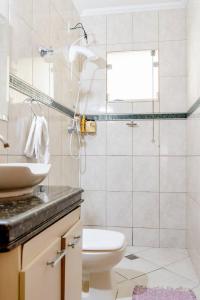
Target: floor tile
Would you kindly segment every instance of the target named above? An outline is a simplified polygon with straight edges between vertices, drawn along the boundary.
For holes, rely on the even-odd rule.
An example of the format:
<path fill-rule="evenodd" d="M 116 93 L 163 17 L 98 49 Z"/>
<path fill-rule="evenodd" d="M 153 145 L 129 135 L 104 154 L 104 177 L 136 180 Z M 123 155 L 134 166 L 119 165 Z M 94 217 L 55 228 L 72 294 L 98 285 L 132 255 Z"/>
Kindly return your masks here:
<path fill-rule="evenodd" d="M 115 271 L 128 279 L 132 279 L 147 273 L 151 272 L 160 268 L 160 266 L 156 265 L 144 260 L 145 259 L 140 259 L 130 260 L 126 258 L 125 258 L 115 267 Z"/>
<path fill-rule="evenodd" d="M 128 248 L 127 246 L 126 253 L 125 255 L 134 254 L 142 252 L 146 250 L 151 249 L 150 247 L 141 247 L 133 246 L 129 246 Z"/>
<path fill-rule="evenodd" d="M 134 287 L 134 286 L 131 280 L 128 280 L 124 282 L 118 286 L 117 300 L 127 300 L 132 299 L 132 294 Z"/>
<path fill-rule="evenodd" d="M 120 283 L 127 280 L 127 278 L 123 277 L 123 276 L 116 272 L 114 272 L 114 278 L 115 282 Z"/>
<path fill-rule="evenodd" d="M 119 283 L 118 292 L 117 299 L 118 299 L 122 300 L 131 298 L 132 293 L 135 286 L 140 285 L 151 288 L 154 287 L 161 287 L 168 288 L 166 287 L 178 288 L 182 287 L 183 288 L 191 289 L 195 287 L 195 283 L 190 280 L 187 279 L 172 273 L 163 268 L 158 270 L 144 275 L 135 279 L 126 281 L 120 284 Z"/>
<path fill-rule="evenodd" d="M 151 262 L 157 265 L 164 266 L 166 266 L 173 263 L 185 258 L 188 257 L 188 254 L 186 250 L 181 249 L 163 248 L 151 248 L 151 249 L 141 252 L 138 256 Z"/>
<path fill-rule="evenodd" d="M 167 266 L 166 268 L 168 271 L 172 271 L 172 272 L 182 276 L 193 281 L 198 285 L 199 283 L 199 281 L 190 258 L 186 258 L 186 259 L 180 261 Z"/>
<path fill-rule="evenodd" d="M 200 286 L 199 286 L 195 288 L 194 287 L 193 291 L 195 294 L 197 298 L 197 300 L 200 300 Z"/>

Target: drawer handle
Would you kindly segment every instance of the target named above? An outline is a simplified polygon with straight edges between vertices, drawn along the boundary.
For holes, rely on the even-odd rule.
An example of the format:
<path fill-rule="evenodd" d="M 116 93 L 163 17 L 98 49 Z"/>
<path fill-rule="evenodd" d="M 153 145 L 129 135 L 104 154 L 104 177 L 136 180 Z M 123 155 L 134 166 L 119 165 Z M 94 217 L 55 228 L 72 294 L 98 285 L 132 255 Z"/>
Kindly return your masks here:
<path fill-rule="evenodd" d="M 67 250 L 60 250 L 62 251 L 57 251 L 57 256 L 53 259 L 52 260 L 47 262 L 47 266 L 51 266 L 52 268 L 56 267 L 56 266 L 62 259 L 62 258 L 66 256 L 67 252 Z"/>
<path fill-rule="evenodd" d="M 75 248 L 76 244 L 78 244 L 79 240 L 81 239 L 81 235 L 78 235 L 73 237 L 73 241 L 68 244 L 68 248 L 69 247 Z"/>

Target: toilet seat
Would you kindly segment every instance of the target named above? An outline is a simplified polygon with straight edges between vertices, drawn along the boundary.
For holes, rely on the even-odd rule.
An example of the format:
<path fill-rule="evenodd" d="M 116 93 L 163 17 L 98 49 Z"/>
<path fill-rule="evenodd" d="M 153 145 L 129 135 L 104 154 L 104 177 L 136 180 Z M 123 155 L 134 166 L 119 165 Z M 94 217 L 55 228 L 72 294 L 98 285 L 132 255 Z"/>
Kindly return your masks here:
<path fill-rule="evenodd" d="M 104 252 L 111 251 L 115 251 L 119 250 L 124 247 L 125 243 L 125 237 L 122 233 L 113 231 L 106 230 L 92 229 L 83 229 L 83 241 L 82 250 L 85 251 L 106 251 Z"/>

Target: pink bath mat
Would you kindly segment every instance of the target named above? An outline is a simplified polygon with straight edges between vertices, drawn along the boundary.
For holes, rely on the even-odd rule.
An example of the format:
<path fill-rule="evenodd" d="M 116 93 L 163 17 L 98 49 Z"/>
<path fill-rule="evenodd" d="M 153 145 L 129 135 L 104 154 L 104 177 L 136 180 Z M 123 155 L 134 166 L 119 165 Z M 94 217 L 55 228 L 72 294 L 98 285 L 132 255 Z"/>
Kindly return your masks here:
<path fill-rule="evenodd" d="M 194 293 L 190 290 L 179 289 L 175 289 L 167 288 L 168 289 L 160 288 L 146 288 L 138 286 L 134 288 L 133 295 L 133 300 L 197 300 L 197 299 Z"/>

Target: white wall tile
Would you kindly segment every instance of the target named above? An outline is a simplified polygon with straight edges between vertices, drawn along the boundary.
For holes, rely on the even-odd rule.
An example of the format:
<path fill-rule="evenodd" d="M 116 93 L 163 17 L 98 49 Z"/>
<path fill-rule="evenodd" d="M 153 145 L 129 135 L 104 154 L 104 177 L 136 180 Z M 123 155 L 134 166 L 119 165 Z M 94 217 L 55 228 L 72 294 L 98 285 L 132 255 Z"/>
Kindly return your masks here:
<path fill-rule="evenodd" d="M 190 197 L 188 197 L 187 206 L 187 247 L 192 260 L 193 264 L 194 265 L 198 275 L 199 278 L 200 274 L 200 258 L 199 254 L 200 246 L 200 241 L 198 237 L 200 233 L 200 213 L 199 204 Z"/>
<path fill-rule="evenodd" d="M 0 136 L 1 134 L 6 141 L 7 141 L 8 133 L 7 122 L 3 121 L 0 120 Z M 6 155 L 7 153 L 7 148 L 4 148 L 2 144 L 0 144 L 0 155 Z M 8 142 L 9 144 L 9 141 Z"/>
<path fill-rule="evenodd" d="M 160 191 L 163 192 L 185 192 L 186 190 L 186 173 L 185 175 L 186 169 L 185 171 L 186 164 L 185 157 L 161 157 L 160 160 Z"/>
<path fill-rule="evenodd" d="M 132 113 L 132 103 L 128 102 L 121 103 L 113 102 L 107 102 L 107 113 Z"/>
<path fill-rule="evenodd" d="M 66 186 L 79 187 L 79 160 L 74 158 L 70 156 L 62 156 L 62 168 L 61 166 L 62 172 L 62 185 Z"/>
<path fill-rule="evenodd" d="M 5 0 L 1 0 L 0 5 L 0 14 L 4 17 L 8 19 L 9 15 L 9 1 Z"/>
<path fill-rule="evenodd" d="M 50 110 L 49 113 L 49 129 L 50 143 L 49 148 L 51 155 L 61 155 L 62 153 L 62 136 L 60 133 L 58 136 L 58 132 L 62 132 L 62 119 L 60 114 L 52 110 Z"/>
<path fill-rule="evenodd" d="M 110 155 L 132 155 L 132 128 L 128 126 L 126 121 L 114 121 L 112 122 L 108 122 L 107 127 L 107 154 Z"/>
<path fill-rule="evenodd" d="M 81 150 L 81 154 L 84 155 L 84 151 L 86 151 L 86 155 L 106 155 L 106 134 L 107 122 L 100 121 L 96 123 L 97 129 L 97 130 L 96 134 L 91 134 L 85 135 L 85 139 L 84 144 L 85 149 L 83 149 Z"/>
<path fill-rule="evenodd" d="M 132 245 L 132 228 L 118 227 L 107 227 L 108 231 L 109 230 L 120 232 L 125 235 L 125 236 L 128 246 L 131 245 Z"/>
<path fill-rule="evenodd" d="M 128 156 L 108 156 L 107 159 L 107 190 L 110 191 L 132 191 L 132 157 Z"/>
<path fill-rule="evenodd" d="M 155 156 L 159 154 L 159 121 L 136 121 L 137 125 L 133 129 L 133 155 L 155 155 Z"/>
<path fill-rule="evenodd" d="M 106 192 L 104 191 L 85 191 L 83 194 L 84 203 L 82 205 L 82 218 L 84 225 L 94 225 L 105 226 L 106 222 Z"/>
<path fill-rule="evenodd" d="M 31 27 L 32 27 L 33 17 L 33 11 L 32 6 L 33 8 L 33 1 L 35 0 L 28 0 L 30 1 L 22 0 L 10 0 L 9 2 L 8 0 L 10 7 L 10 11 L 12 11 L 16 13 L 20 18 L 24 19 L 25 22 Z M 4 0 L 3 1 L 4 3 Z"/>
<path fill-rule="evenodd" d="M 139 42 L 123 43 L 111 44 L 107 44 L 107 52 L 124 51 L 135 51 L 155 49 L 158 49 L 158 41 L 150 41 L 148 42 Z"/>
<path fill-rule="evenodd" d="M 133 245 L 138 246 L 156 247 L 159 247 L 159 230 L 157 229 L 136 228 L 133 228 Z"/>
<path fill-rule="evenodd" d="M 200 60 L 199 54 L 200 48 L 199 38 L 199 34 L 200 18 L 199 20 L 200 5 L 198 1 L 190 1 L 188 2 L 187 13 L 187 52 L 188 80 L 188 107 L 190 107 L 198 98 L 200 94 L 200 90 L 199 81 L 198 79 L 200 75 L 200 71 L 198 67 Z"/>
<path fill-rule="evenodd" d="M 133 227 L 157 228 L 159 227 L 159 193 L 151 193 L 147 192 L 145 193 L 139 192 L 141 193 L 135 193 L 134 191 L 133 196 Z"/>
<path fill-rule="evenodd" d="M 159 37 L 160 41 L 183 40 L 186 38 L 186 16 L 185 9 L 178 9 L 176 10 L 168 10 L 164 11 L 164 10 L 159 12 Z"/>
<path fill-rule="evenodd" d="M 191 116 L 191 117 L 187 119 L 187 154 L 190 155 L 200 155 L 200 147 L 199 138 L 200 126 L 199 109 Z"/>
<path fill-rule="evenodd" d="M 107 226 L 132 227 L 132 192 L 108 192 L 107 195 Z"/>
<path fill-rule="evenodd" d="M 157 41 L 158 39 L 158 13 L 156 12 L 141 12 L 137 13 L 134 13 L 133 16 L 133 41 L 136 42 L 148 42 Z"/>
<path fill-rule="evenodd" d="M 187 110 L 186 107 L 186 89 L 187 85 L 186 81 L 186 77 L 179 76 L 177 77 L 161 77 L 160 80 L 160 111 L 164 113 L 171 112 L 171 113 L 178 112 L 184 112 Z"/>
<path fill-rule="evenodd" d="M 31 161 L 31 160 L 22 155 L 8 155 L 7 158 L 7 162 L 10 163 L 26 163 Z"/>
<path fill-rule="evenodd" d="M 49 185 L 54 186 L 58 186 L 62 185 L 63 180 L 62 175 L 62 157 L 60 156 L 51 156 L 51 160 L 50 161 L 51 165 L 51 169 L 49 175 Z"/>
<path fill-rule="evenodd" d="M 46 26 L 47 23 L 48 25 L 50 14 L 50 0 L 33 0 L 33 27 L 34 29 L 43 41 L 48 43 L 50 36 L 50 26 Z M 41 29 L 42 27 L 42 31 Z"/>
<path fill-rule="evenodd" d="M 15 12 L 10 11 L 10 25 L 12 28 L 12 36 L 10 44 L 10 71 L 17 76 L 24 80 L 28 83 L 32 84 L 33 72 L 33 57 L 32 53 L 33 49 L 33 34 L 32 30 L 24 21 L 24 20 L 17 16 Z"/>
<path fill-rule="evenodd" d="M 88 33 L 89 43 L 92 44 L 96 45 L 97 44 L 106 44 L 106 16 L 85 16 L 81 18 L 81 19 L 85 28 Z"/>
<path fill-rule="evenodd" d="M 160 154 L 163 155 L 185 155 L 186 153 L 186 121 L 184 120 L 164 120 L 160 121 Z"/>
<path fill-rule="evenodd" d="M 160 56 L 160 76 L 162 77 L 167 76 L 165 77 L 176 76 L 185 76 L 186 74 L 186 46 L 185 41 L 168 41 L 166 42 L 160 42 L 159 44 Z"/>
<path fill-rule="evenodd" d="M 182 248 L 184 249 L 186 245 L 185 244 L 185 230 L 164 229 L 161 229 L 160 232 L 160 247 L 167 248 Z"/>
<path fill-rule="evenodd" d="M 185 229 L 186 225 L 186 199 L 185 194 L 179 193 L 161 193 L 160 196 L 160 224 L 161 228 L 170 229 Z"/>
<path fill-rule="evenodd" d="M 99 114 L 106 113 L 106 81 L 104 80 L 85 80 L 81 82 L 80 105 L 80 112 L 83 114 Z"/>
<path fill-rule="evenodd" d="M 187 157 L 187 191 L 190 196 L 191 197 L 196 201 L 200 204 L 200 195 L 199 191 L 200 181 L 200 171 L 199 173 L 200 165 L 200 156 L 191 156 Z"/>
<path fill-rule="evenodd" d="M 50 64 L 41 57 L 38 50 L 41 45 L 43 44 L 42 37 L 38 36 L 38 34 L 34 32 L 33 33 L 33 59 L 33 83 L 34 87 L 35 87 L 43 92 L 48 95 L 49 95 L 50 91 L 50 79 L 49 81 L 50 73 Z"/>
<path fill-rule="evenodd" d="M 1 155 L 0 158 L 0 163 L 7 163 L 8 162 L 7 159 L 7 155 Z"/>
<path fill-rule="evenodd" d="M 133 157 L 133 191 L 159 192 L 159 157 Z"/>
<path fill-rule="evenodd" d="M 159 103 L 160 105 L 159 101 L 154 101 L 154 109 L 153 109 L 153 105 L 152 101 L 147 101 L 149 102 L 134 102 L 133 105 L 133 112 L 134 114 L 145 113 L 153 113 L 153 111 L 158 113 L 159 111 Z"/>
<path fill-rule="evenodd" d="M 132 41 L 132 15 L 130 14 L 119 14 L 114 15 L 108 15 L 107 20 L 107 44 L 112 44 L 127 43 L 131 43 Z"/>
<path fill-rule="evenodd" d="M 81 175 L 81 185 L 84 190 L 96 190 L 98 191 L 105 190 L 106 184 L 105 172 L 106 168 L 106 158 L 103 156 L 86 156 L 86 158 L 83 156 L 81 159 L 81 170 L 82 168 L 83 172 Z"/>
<path fill-rule="evenodd" d="M 31 123 L 32 119 L 31 112 L 29 105 L 21 103 L 17 103 L 19 98 L 18 99 L 18 95 L 15 95 L 15 98 L 10 99 L 9 110 L 8 134 L 8 138 L 10 146 L 8 149 L 8 154 L 17 155 L 23 155 Z"/>

